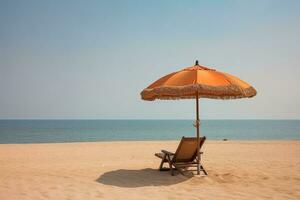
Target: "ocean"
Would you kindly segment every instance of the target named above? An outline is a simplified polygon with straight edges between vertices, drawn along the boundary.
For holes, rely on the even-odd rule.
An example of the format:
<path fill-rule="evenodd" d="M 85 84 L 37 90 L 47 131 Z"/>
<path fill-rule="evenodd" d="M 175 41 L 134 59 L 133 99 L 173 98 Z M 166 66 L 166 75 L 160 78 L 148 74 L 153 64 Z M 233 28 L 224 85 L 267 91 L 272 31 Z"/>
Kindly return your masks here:
<path fill-rule="evenodd" d="M 183 136 L 195 136 L 195 129 L 193 126 L 193 120 L 0 120 L 0 144 L 21 143 L 52 143 L 75 142 L 110 141 L 134 141 L 141 140 L 145 141 L 152 140 L 178 140 Z M 289 140 L 300 139 L 300 120 L 201 120 L 201 135 L 206 137 L 210 140 L 220 140 L 224 139 L 233 140 Z"/>

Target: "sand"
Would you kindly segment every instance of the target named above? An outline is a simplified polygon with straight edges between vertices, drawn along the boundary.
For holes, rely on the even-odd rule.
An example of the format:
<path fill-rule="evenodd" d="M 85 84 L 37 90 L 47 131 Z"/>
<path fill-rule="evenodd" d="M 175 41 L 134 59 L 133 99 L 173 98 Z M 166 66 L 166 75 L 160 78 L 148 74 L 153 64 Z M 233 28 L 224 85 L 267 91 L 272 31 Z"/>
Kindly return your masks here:
<path fill-rule="evenodd" d="M 106 142 L 84 143 L 38 144 L 0 144 L 0 200 L 27 199 L 53 199 L 57 200 L 68 199 L 185 199 L 300 199 L 300 141 L 207 141 L 204 145 L 203 164 L 209 175 L 201 176 L 186 177 L 179 174 L 172 176 L 167 172 L 158 172 L 159 159 L 152 155 L 162 149 L 175 150 L 179 141 L 146 141 L 141 142 Z"/>

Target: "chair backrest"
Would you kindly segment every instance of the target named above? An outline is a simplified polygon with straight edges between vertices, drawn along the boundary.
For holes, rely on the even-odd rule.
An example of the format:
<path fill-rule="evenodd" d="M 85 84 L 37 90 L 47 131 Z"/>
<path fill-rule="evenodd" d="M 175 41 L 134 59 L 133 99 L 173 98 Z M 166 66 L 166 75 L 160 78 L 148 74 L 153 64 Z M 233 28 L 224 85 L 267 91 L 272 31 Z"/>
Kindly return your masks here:
<path fill-rule="evenodd" d="M 182 138 L 173 158 L 175 162 L 190 162 L 194 161 L 197 156 L 197 138 L 195 137 L 182 137 Z M 202 146 L 206 138 L 205 136 L 199 138 L 199 148 L 201 149 Z"/>

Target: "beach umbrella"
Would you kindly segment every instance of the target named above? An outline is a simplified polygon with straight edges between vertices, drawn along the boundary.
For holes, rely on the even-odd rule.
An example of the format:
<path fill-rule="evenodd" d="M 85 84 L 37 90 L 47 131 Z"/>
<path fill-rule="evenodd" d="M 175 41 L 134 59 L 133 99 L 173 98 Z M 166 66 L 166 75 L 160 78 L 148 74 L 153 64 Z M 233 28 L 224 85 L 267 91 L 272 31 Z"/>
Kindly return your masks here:
<path fill-rule="evenodd" d="M 143 100 L 152 101 L 158 99 L 164 100 L 187 99 L 196 99 L 196 119 L 195 124 L 198 142 L 199 144 L 200 131 L 199 108 L 199 98 L 224 99 L 228 99 L 249 98 L 255 96 L 257 92 L 252 86 L 236 77 L 227 73 L 222 72 L 200 65 L 197 60 L 194 66 L 187 67 L 182 70 L 169 74 L 161 78 L 154 82 L 146 88 L 141 92 L 141 97 Z M 200 159 L 199 154 L 199 146 L 198 144 L 197 154 L 197 158 L 198 166 L 197 173 L 200 174 L 199 167 L 199 163 Z"/>

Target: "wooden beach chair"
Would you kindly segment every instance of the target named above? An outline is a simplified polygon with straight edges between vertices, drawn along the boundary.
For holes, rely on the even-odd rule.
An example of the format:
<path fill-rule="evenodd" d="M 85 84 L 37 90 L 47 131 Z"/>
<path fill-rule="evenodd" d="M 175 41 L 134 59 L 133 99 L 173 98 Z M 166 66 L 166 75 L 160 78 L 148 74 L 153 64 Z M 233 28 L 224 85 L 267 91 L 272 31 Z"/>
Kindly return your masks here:
<path fill-rule="evenodd" d="M 197 171 L 199 175 L 201 170 L 206 176 L 208 174 L 207 173 L 203 167 L 200 161 L 201 161 L 201 155 L 198 163 L 197 158 L 197 138 L 195 137 L 182 137 L 182 138 L 179 144 L 175 153 L 170 152 L 162 149 L 161 153 L 155 153 L 155 156 L 159 157 L 161 160 L 160 167 L 159 165 L 159 170 L 162 171 L 170 170 L 173 177 L 174 173 L 174 170 L 178 170 L 182 175 L 185 171 Z M 206 137 L 200 137 L 200 141 L 199 144 L 200 150 L 206 139 Z M 163 167 L 164 163 L 168 163 L 169 167 Z M 200 152 L 200 155 L 204 153 Z"/>

